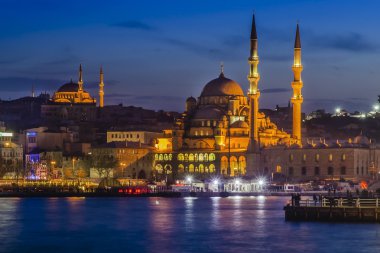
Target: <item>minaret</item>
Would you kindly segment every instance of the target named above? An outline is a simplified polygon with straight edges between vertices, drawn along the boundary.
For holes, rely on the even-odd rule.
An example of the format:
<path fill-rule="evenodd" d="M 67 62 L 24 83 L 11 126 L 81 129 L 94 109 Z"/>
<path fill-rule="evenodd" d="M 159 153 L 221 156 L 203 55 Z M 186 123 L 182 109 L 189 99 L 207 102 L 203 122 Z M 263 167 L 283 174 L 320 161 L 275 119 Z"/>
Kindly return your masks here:
<path fill-rule="evenodd" d="M 255 17 L 253 13 L 250 41 L 250 57 L 248 58 L 248 62 L 250 67 L 250 71 L 248 76 L 248 80 L 250 85 L 248 93 L 249 103 L 249 107 L 250 113 L 249 111 L 250 134 L 250 140 L 249 151 L 253 152 L 257 152 L 259 147 L 258 146 L 259 142 L 258 129 L 258 112 L 260 92 L 258 88 L 258 83 L 260 79 L 260 75 L 258 72 L 259 57 L 258 56 L 258 44 L 256 28 L 255 21 Z"/>
<path fill-rule="evenodd" d="M 100 75 L 99 92 L 99 106 L 101 109 L 104 105 L 104 75 L 103 70 L 101 65 L 100 70 Z"/>
<path fill-rule="evenodd" d="M 78 83 L 79 87 L 78 91 L 81 92 L 83 91 L 83 81 L 82 70 L 82 66 L 80 63 L 79 70 L 79 78 Z"/>
<path fill-rule="evenodd" d="M 34 83 L 32 86 L 32 96 L 34 99 L 35 95 L 35 92 Z"/>
<path fill-rule="evenodd" d="M 303 84 L 302 80 L 301 75 L 303 68 L 301 60 L 301 45 L 299 29 L 299 25 L 297 24 L 296 34 L 294 48 L 294 62 L 292 68 L 294 75 L 294 79 L 291 84 L 293 91 L 293 95 L 291 101 L 293 105 L 293 127 L 292 136 L 295 140 L 298 145 L 302 145 L 301 132 L 301 106 L 303 102 L 303 97 L 301 91 Z"/>

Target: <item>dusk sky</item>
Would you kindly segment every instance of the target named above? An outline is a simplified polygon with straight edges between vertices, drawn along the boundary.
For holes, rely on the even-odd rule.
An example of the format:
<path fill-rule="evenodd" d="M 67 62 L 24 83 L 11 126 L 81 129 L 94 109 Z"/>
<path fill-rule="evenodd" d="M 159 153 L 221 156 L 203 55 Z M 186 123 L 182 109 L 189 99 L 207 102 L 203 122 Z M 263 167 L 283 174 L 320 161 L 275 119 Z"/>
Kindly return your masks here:
<path fill-rule="evenodd" d="M 94 0 L 88 1 L 68 0 L 62 1 L 40 0 L 1 0 L 0 45 L 0 79 L 1 99 L 17 98 L 23 96 L 30 96 L 33 84 L 38 94 L 44 91 L 52 93 L 71 78 L 76 81 L 79 63 L 83 65 L 85 89 L 97 98 L 98 66 L 103 65 L 105 76 L 106 105 L 120 103 L 154 109 L 183 111 L 186 97 L 191 96 L 198 97 L 204 85 L 219 75 L 220 62 L 224 62 L 225 76 L 237 81 L 246 92 L 249 84 L 246 78 L 248 73 L 249 39 L 252 14 L 255 10 L 258 35 L 261 79 L 259 85 L 261 92 L 260 108 L 273 108 L 276 104 L 286 105 L 291 95 L 293 49 L 296 23 L 300 22 L 304 71 L 303 76 L 304 112 L 320 108 L 331 110 L 338 106 L 352 110 L 368 111 L 376 101 L 380 90 L 380 1 L 329 0 L 289 1 L 276 0 L 202 1 L 138 1 Z"/>

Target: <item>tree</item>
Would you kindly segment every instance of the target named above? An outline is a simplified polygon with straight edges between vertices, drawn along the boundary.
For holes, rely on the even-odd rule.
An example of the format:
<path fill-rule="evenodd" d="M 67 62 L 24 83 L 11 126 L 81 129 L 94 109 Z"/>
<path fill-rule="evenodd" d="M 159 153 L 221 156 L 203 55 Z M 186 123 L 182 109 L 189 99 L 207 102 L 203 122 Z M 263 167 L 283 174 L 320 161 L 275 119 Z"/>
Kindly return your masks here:
<path fill-rule="evenodd" d="M 91 164 L 94 169 L 95 169 L 99 176 L 100 177 L 102 177 L 109 178 L 114 169 L 117 165 L 117 160 L 114 156 L 110 155 L 93 154 L 91 157 Z"/>

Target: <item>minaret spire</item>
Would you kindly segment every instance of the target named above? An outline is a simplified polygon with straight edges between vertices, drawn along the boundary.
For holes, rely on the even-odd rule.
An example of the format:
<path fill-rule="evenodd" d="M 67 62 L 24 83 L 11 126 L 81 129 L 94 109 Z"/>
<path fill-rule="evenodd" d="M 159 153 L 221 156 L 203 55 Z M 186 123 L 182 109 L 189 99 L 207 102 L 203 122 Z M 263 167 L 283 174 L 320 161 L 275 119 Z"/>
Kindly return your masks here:
<path fill-rule="evenodd" d="M 35 95 L 35 92 L 34 83 L 32 86 L 32 96 L 34 99 Z"/>
<path fill-rule="evenodd" d="M 82 66 L 80 63 L 79 70 L 79 76 L 78 83 L 79 87 L 78 91 L 81 91 L 79 92 L 83 91 L 83 75 L 82 70 Z"/>
<path fill-rule="evenodd" d="M 258 126 L 258 113 L 260 92 L 258 88 L 258 83 L 260 79 L 260 75 L 258 71 L 259 58 L 258 55 L 258 41 L 255 20 L 255 16 L 253 13 L 250 41 L 250 55 L 248 61 L 250 68 L 249 74 L 247 78 L 250 84 L 248 93 L 249 103 L 250 113 L 249 111 L 250 134 L 250 143 L 249 150 L 252 152 L 257 152 L 259 147 L 258 146 L 259 141 Z"/>
<path fill-rule="evenodd" d="M 301 76 L 301 73 L 303 69 L 301 58 L 301 44 L 299 28 L 299 24 L 297 23 L 295 40 L 294 47 L 294 62 L 292 68 L 294 75 L 294 79 L 291 85 L 293 91 L 293 95 L 291 99 L 293 106 L 293 123 L 292 136 L 295 141 L 295 143 L 301 146 L 302 145 L 301 126 L 301 115 L 302 111 L 301 106 L 303 102 L 302 90 L 303 84 Z"/>
<path fill-rule="evenodd" d="M 99 92 L 99 106 L 101 109 L 104 105 L 104 75 L 102 66 L 100 66 L 100 75 Z"/>

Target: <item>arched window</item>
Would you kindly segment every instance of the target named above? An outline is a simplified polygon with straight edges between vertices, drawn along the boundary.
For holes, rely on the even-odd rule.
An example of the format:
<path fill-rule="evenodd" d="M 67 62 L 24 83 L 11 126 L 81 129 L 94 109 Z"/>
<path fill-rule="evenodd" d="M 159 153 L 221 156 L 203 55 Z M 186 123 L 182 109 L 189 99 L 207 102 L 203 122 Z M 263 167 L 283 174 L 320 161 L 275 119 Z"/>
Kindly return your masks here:
<path fill-rule="evenodd" d="M 199 173 L 204 173 L 205 171 L 204 170 L 204 166 L 205 165 L 201 164 L 199 166 Z"/>
<path fill-rule="evenodd" d="M 319 162 L 320 156 L 321 155 L 317 154 L 315 156 L 315 161 L 318 162 Z"/>
<path fill-rule="evenodd" d="M 332 162 L 333 160 L 333 155 L 331 154 L 329 154 L 328 159 L 329 162 Z"/>
<path fill-rule="evenodd" d="M 208 160 L 208 154 L 206 152 L 204 155 L 204 161 L 207 162 L 208 162 L 209 158 Z"/>
<path fill-rule="evenodd" d="M 293 162 L 294 158 L 293 154 L 290 154 L 289 157 L 289 162 Z"/>
<path fill-rule="evenodd" d="M 240 173 L 241 175 L 245 175 L 246 173 L 246 160 L 244 156 L 240 156 L 239 159 L 239 163 Z"/>
<path fill-rule="evenodd" d="M 210 153 L 209 156 L 209 160 L 210 162 L 215 161 L 215 154 L 214 153 Z"/>
<path fill-rule="evenodd" d="M 186 163 L 189 159 L 189 156 L 186 152 L 186 154 L 184 154 L 184 160 Z"/>
<path fill-rule="evenodd" d="M 183 164 L 179 164 L 178 167 L 178 173 L 184 173 L 184 165 Z"/>
<path fill-rule="evenodd" d="M 161 153 L 159 156 L 159 160 L 162 161 L 163 161 L 163 155 Z"/>
<path fill-rule="evenodd" d="M 163 168 L 161 164 L 156 164 L 155 169 L 157 172 L 157 173 L 162 174 L 163 170 Z"/>
<path fill-rule="evenodd" d="M 168 161 L 168 155 L 166 154 L 164 154 L 164 160 L 167 161 Z"/>
<path fill-rule="evenodd" d="M 307 156 L 306 154 L 303 154 L 302 160 L 304 161 L 302 162 L 306 162 Z"/>
<path fill-rule="evenodd" d="M 194 161 L 194 154 L 190 153 L 192 154 L 189 154 L 189 161 L 192 162 Z"/>
<path fill-rule="evenodd" d="M 182 153 L 178 154 L 177 160 L 178 159 L 180 161 L 184 161 L 184 156 Z"/>
<path fill-rule="evenodd" d="M 215 173 L 215 168 L 214 164 L 210 164 L 209 167 L 209 173 Z"/>
<path fill-rule="evenodd" d="M 197 162 L 198 162 L 198 154 L 194 154 L 194 161 Z"/>
<path fill-rule="evenodd" d="M 342 154 L 342 161 L 345 161 L 346 159 L 346 154 Z"/>
<path fill-rule="evenodd" d="M 155 154 L 154 158 L 155 156 L 155 160 L 159 160 L 159 155 L 157 154 Z"/>
<path fill-rule="evenodd" d="M 231 156 L 230 158 L 230 162 L 231 176 L 239 175 L 240 173 L 237 158 L 235 156 Z"/>
<path fill-rule="evenodd" d="M 199 162 L 203 162 L 204 160 L 204 156 L 201 152 L 198 157 Z"/>
<path fill-rule="evenodd" d="M 191 164 L 189 166 L 189 173 L 194 173 L 194 166 L 195 165 Z"/>

